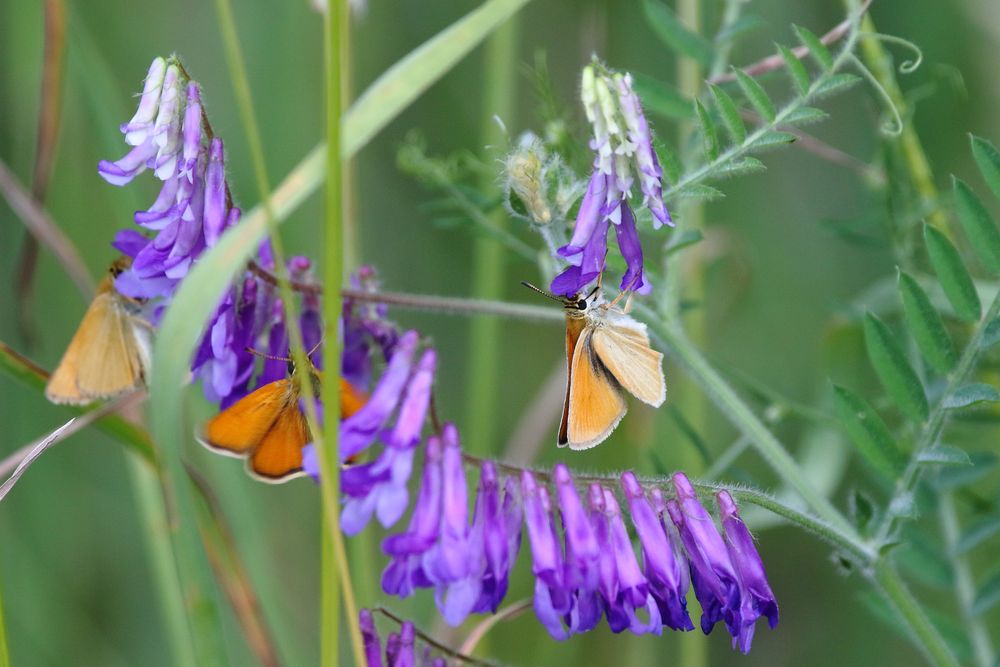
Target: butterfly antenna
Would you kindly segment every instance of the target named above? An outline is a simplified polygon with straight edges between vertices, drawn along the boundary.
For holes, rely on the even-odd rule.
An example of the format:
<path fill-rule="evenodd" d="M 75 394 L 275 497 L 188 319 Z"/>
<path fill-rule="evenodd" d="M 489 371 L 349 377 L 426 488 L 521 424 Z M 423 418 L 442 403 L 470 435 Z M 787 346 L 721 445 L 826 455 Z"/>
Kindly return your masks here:
<path fill-rule="evenodd" d="M 244 349 L 248 352 L 254 355 L 262 358 L 276 361 L 289 362 L 292 360 L 287 357 L 276 356 L 261 352 L 247 345 Z"/>
<path fill-rule="evenodd" d="M 307 353 L 307 357 L 311 358 L 314 353 L 319 349 L 324 341 L 322 337 Z"/>
<path fill-rule="evenodd" d="M 546 297 L 561 303 L 563 302 L 563 299 L 555 295 L 549 293 L 526 281 L 521 281 L 521 284 L 526 287 Z"/>

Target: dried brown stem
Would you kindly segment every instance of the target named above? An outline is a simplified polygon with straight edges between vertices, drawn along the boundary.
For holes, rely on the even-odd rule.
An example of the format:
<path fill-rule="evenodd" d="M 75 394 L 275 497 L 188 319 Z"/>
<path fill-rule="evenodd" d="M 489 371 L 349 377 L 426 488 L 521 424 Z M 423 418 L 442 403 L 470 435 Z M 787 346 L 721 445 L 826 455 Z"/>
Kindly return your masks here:
<path fill-rule="evenodd" d="M 786 65 L 783 58 L 780 54 L 774 54 L 741 68 L 746 74 L 754 76 L 782 68 Z M 853 17 L 848 17 L 819 38 L 823 44 L 828 45 L 836 42 L 849 32 L 852 24 L 857 19 Z M 716 84 L 735 80 L 735 75 L 732 71 L 721 73 L 709 79 L 708 83 Z M 809 54 L 806 46 L 799 46 L 792 49 L 796 57 L 800 59 L 804 58 Z M 858 11 L 858 18 L 864 14 L 871 4 L 872 0 L 865 0 Z"/>

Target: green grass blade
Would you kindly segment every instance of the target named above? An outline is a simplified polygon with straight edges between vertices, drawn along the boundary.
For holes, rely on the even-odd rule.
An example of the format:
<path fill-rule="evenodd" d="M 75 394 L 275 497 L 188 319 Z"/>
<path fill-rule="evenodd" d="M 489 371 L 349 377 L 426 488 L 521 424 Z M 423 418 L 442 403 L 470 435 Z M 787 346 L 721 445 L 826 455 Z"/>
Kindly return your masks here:
<path fill-rule="evenodd" d="M 940 374 L 944 374 L 951 370 L 957 360 L 957 355 L 953 344 L 945 328 L 940 316 L 934 308 L 928 296 L 913 277 L 904 272 L 899 272 L 898 285 L 905 318 L 910 331 L 923 355 L 934 369 Z"/>
<path fill-rule="evenodd" d="M 905 415 L 915 421 L 922 422 L 928 418 L 929 408 L 922 384 L 906 357 L 895 337 L 886 325 L 869 311 L 864 317 L 864 330 L 866 346 L 871 363 L 889 396 Z"/>
<path fill-rule="evenodd" d="M 946 296 L 960 319 L 970 322 L 978 321 L 981 315 L 981 304 L 973 282 L 956 248 L 942 232 L 929 225 L 924 226 L 924 238 L 930 260 L 936 274 Z"/>
<path fill-rule="evenodd" d="M 488 0 L 411 52 L 387 70 L 361 94 L 345 115 L 342 130 L 343 141 L 341 154 L 346 158 L 353 155 L 432 84 L 530 0 Z"/>
<path fill-rule="evenodd" d="M 3 589 L 2 584 L 2 579 L 0 579 L 0 667 L 10 667 L 11 663 L 10 661 L 7 637 L 3 608 L 2 593 Z"/>
<path fill-rule="evenodd" d="M 956 210 L 960 222 L 974 250 L 986 269 L 993 273 L 1000 273 L 1000 232 L 984 204 L 967 183 L 953 176 L 953 188 Z"/>

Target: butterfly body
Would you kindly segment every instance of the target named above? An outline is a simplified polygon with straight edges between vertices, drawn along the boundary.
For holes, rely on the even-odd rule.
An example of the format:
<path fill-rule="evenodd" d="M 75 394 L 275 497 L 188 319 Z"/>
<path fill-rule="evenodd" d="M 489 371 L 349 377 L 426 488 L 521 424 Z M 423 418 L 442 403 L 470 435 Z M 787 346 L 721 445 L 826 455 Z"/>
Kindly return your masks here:
<path fill-rule="evenodd" d="M 645 325 L 631 318 L 627 313 L 604 301 L 596 288 L 586 299 L 563 299 L 566 316 L 567 386 L 557 443 L 575 450 L 589 449 L 601 443 L 612 433 L 627 412 L 623 389 L 653 407 L 659 407 L 665 400 L 665 381 L 662 369 L 662 354 L 651 348 Z"/>

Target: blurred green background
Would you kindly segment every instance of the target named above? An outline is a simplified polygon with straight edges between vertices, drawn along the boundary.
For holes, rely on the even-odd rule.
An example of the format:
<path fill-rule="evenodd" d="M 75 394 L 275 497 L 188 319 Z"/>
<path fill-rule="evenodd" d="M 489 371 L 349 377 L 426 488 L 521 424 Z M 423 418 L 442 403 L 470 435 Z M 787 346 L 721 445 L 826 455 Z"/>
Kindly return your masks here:
<path fill-rule="evenodd" d="M 859 174 L 794 147 L 764 156 L 768 172 L 722 183 L 727 198 L 707 205 L 707 354 L 725 369 L 743 371 L 801 404 L 823 405 L 830 376 L 861 390 L 873 384 L 849 305 L 868 284 L 892 273 L 893 260 L 886 244 L 852 245 L 830 231 L 830 221 L 869 221 L 864 232 L 881 238 L 884 203 Z M 141 474 L 122 446 L 90 428 L 45 454 L 0 507 L 0 581 L 14 665 L 167 665 L 170 654 L 131 479 Z M 114 256 L 108 242 L 158 190 L 148 176 L 120 190 L 97 177 L 96 161 L 125 153 L 117 125 L 129 118 L 148 63 L 155 56 L 177 52 L 203 87 L 206 109 L 227 148 L 230 184 L 245 210 L 258 198 L 211 2 L 160 2 L 69 2 L 61 129 L 47 207 L 97 276 Z M 732 653 L 726 634 L 651 637 L 613 636 L 604 628 L 561 644 L 550 641 L 530 613 L 491 632 L 488 648 L 492 656 L 511 664 L 689 664 L 703 647 L 711 665 L 878 665 L 920 661 L 913 649 L 866 610 L 861 578 L 840 572 L 828 547 L 791 528 L 765 525 L 757 535 L 783 615 L 773 633 L 761 625 L 750 657 Z M 471 150 L 492 165 L 502 152 L 484 147 L 483 127 L 496 110 L 484 103 L 482 46 L 419 99 L 362 151 L 355 164 L 354 198 L 362 261 L 376 265 L 387 289 L 472 297 L 473 237 L 464 229 L 438 229 L 424 204 L 434 195 L 396 167 L 396 153 L 408 130 L 421 129 L 432 155 Z M 941 188 L 951 172 L 975 178 L 966 133 L 1000 141 L 995 55 L 1000 37 L 1000 13 L 991 0 L 944 3 L 885 0 L 870 9 L 879 31 L 910 38 L 924 49 L 925 64 L 900 82 L 916 104 L 913 119 Z M 192 442 L 190 461 L 212 481 L 287 665 L 317 662 L 319 495 L 311 481 L 270 488 L 250 481 L 235 461 L 204 453 Z M 516 17 L 515 86 L 504 123 L 511 134 L 538 127 L 536 96 L 521 68 L 545 52 L 559 102 L 582 128 L 582 114 L 576 99 L 579 70 L 595 52 L 612 66 L 675 82 L 676 59 L 653 37 L 637 2 L 534 0 Z M 308 2 L 240 1 L 234 6 L 273 184 L 313 147 L 322 133 L 321 21 Z M 42 50 L 42 4 L 31 0 L 0 0 L 0 158 L 28 183 L 35 153 Z M 18 333 L 12 285 L 25 229 L 6 204 L 0 204 L 0 339 L 51 369 L 86 308 L 51 255 L 42 253 L 30 311 L 38 334 L 27 340 Z M 563 337 L 556 326 L 504 321 L 496 355 L 501 370 L 494 388 L 496 424 L 468 449 L 498 454 L 562 356 Z M 372 0 L 352 24 L 354 94 L 399 58 L 477 5 L 472 1 L 436 2 Z M 699 457 L 668 419 L 636 407 L 609 445 L 571 459 L 577 469 L 704 469 Z M 432 337 L 439 351 L 438 413 L 466 428 L 471 319 L 396 311 L 393 318 Z M 792 42 L 791 22 L 821 33 L 844 18 L 841 3 L 753 1 L 746 8 L 766 23 L 736 46 L 732 62 L 748 63 L 770 53 L 772 41 Z M 822 104 L 832 118 L 808 131 L 865 162 L 880 162 L 880 104 L 861 86 Z M 69 415 L 7 376 L 0 375 L 0 458 L 60 425 Z M 843 508 L 848 490 L 868 485 L 839 435 L 819 434 L 793 419 L 776 426 L 784 441 L 810 454 L 809 463 Z M 322 209 L 314 196 L 281 230 L 290 252 L 315 253 Z M 444 632 L 427 591 L 394 607 L 453 644 L 464 635 Z M 511 257 L 502 264 L 503 298 L 534 302 L 518 281 L 540 279 L 534 266 Z M 384 558 L 353 564 L 363 606 L 387 602 L 374 594 Z M 750 453 L 727 476 L 773 488 L 776 480 Z M 927 575 L 916 591 L 947 616 L 954 616 L 952 595 Z M 712 453 L 723 451 L 736 434 L 712 414 L 702 434 Z M 241 634 L 226 609 L 227 642 L 234 664 L 253 664 Z M 509 601 L 531 594 L 523 551 Z M 190 390 L 192 426 L 211 411 L 194 388 Z M 570 456 L 546 442 L 537 461 L 547 465 Z M 651 116 L 656 131 L 673 141 L 678 131 L 670 119 Z M 708 31 L 714 31 L 719 5 L 711 1 L 703 7 Z M 681 373 L 667 364 L 668 385 Z M 554 432 L 558 404 L 545 428 Z"/>

